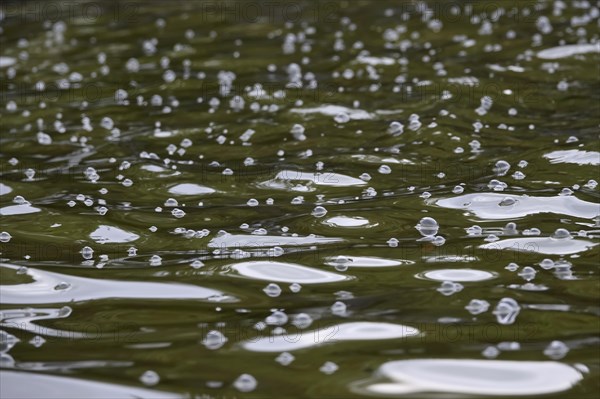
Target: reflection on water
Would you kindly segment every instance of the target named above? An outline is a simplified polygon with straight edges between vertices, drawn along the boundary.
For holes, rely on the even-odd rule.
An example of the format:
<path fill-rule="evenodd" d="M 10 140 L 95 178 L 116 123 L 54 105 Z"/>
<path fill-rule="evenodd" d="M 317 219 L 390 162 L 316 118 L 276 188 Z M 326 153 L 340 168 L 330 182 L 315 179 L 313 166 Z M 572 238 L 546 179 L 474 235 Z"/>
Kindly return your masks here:
<path fill-rule="evenodd" d="M 0 7 L 0 77 L 3 99 L 0 105 L 0 391 L 1 398 L 73 398 L 377 397 L 462 398 L 488 396 L 518 397 L 530 396 L 596 398 L 599 391 L 598 269 L 600 224 L 598 122 L 599 5 L 593 1 L 468 2 L 408 1 L 236 2 L 1 2 Z"/>

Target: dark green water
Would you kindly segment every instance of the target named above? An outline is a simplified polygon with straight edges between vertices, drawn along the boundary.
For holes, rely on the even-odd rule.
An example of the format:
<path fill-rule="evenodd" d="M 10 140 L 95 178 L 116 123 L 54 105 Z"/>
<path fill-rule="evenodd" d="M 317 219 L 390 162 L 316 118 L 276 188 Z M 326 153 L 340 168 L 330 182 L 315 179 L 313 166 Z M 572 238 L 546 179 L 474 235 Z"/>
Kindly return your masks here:
<path fill-rule="evenodd" d="M 600 390 L 599 177 L 600 151 L 599 2 L 593 1 L 414 2 L 410 1 L 236 2 L 48 2 L 3 2 L 1 18 L 0 199 L 1 398 L 66 397 L 316 398 L 387 397 L 451 398 L 528 396 L 596 398 Z"/>

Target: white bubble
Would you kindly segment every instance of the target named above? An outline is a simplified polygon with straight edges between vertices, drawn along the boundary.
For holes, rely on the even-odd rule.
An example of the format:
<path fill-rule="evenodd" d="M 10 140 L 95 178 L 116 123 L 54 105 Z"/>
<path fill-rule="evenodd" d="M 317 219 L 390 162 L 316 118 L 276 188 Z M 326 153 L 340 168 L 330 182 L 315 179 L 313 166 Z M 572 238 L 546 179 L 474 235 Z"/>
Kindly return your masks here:
<path fill-rule="evenodd" d="M 234 381 L 233 385 L 238 391 L 243 392 L 250 392 L 255 390 L 257 386 L 257 381 L 252 375 L 248 374 L 242 374 Z"/>
<path fill-rule="evenodd" d="M 160 377 L 159 376 L 155 371 L 149 370 L 143 373 L 140 377 L 140 381 L 145 385 L 150 386 L 156 385 L 160 381 Z"/>

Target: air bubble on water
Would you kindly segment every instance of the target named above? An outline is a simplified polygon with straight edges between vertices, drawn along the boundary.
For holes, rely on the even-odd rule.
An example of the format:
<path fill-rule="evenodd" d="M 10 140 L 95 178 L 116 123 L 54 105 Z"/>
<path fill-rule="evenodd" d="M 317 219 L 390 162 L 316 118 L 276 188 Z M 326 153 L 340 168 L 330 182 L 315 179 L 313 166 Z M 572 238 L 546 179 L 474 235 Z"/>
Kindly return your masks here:
<path fill-rule="evenodd" d="M 343 112 L 338 114 L 334 117 L 334 121 L 337 123 L 342 124 L 346 123 L 350 120 L 350 116 L 346 113 Z"/>
<path fill-rule="evenodd" d="M 263 290 L 267 296 L 272 297 L 279 297 L 282 291 L 278 284 L 273 283 L 269 283 Z"/>
<path fill-rule="evenodd" d="M 568 239 L 572 238 L 572 237 L 569 231 L 563 228 L 558 228 L 554 233 L 552 236 L 553 239 L 563 240 L 564 239 Z"/>
<path fill-rule="evenodd" d="M 38 335 L 36 335 L 29 341 L 29 345 L 30 344 L 37 348 L 41 347 L 46 341 L 44 338 Z"/>
<path fill-rule="evenodd" d="M 247 201 L 247 205 L 251 207 L 254 207 L 259 205 L 259 204 L 258 200 L 257 200 L 253 198 Z"/>
<path fill-rule="evenodd" d="M 552 260 L 547 258 L 545 259 L 544 259 L 539 263 L 540 267 L 546 270 L 550 270 L 550 269 L 554 268 L 555 264 L 556 263 Z"/>
<path fill-rule="evenodd" d="M 32 180 L 34 177 L 36 173 L 34 169 L 29 168 L 27 169 L 26 169 L 24 173 L 26 177 L 28 180 Z"/>
<path fill-rule="evenodd" d="M 12 237 L 8 232 L 4 231 L 0 233 L 0 242 L 5 243 L 9 242 L 10 241 Z"/>
<path fill-rule="evenodd" d="M 319 369 L 323 374 L 330 375 L 336 372 L 339 368 L 339 366 L 333 362 L 329 361 L 326 361 Z"/>
<path fill-rule="evenodd" d="M 176 208 L 171 211 L 171 213 L 172 215 L 177 218 L 183 218 L 186 214 L 184 211 L 178 208 Z"/>
<path fill-rule="evenodd" d="M 392 170 L 391 169 L 388 165 L 382 165 L 378 168 L 378 172 L 381 174 L 390 174 Z"/>
<path fill-rule="evenodd" d="M 532 267 L 530 266 L 526 266 L 520 271 L 519 271 L 518 275 L 528 282 L 534 279 L 536 274 L 537 274 L 536 270 Z"/>
<path fill-rule="evenodd" d="M 466 229 L 466 233 L 470 236 L 481 236 L 482 234 L 482 229 L 481 227 L 477 225 L 474 225 Z"/>
<path fill-rule="evenodd" d="M 463 193 L 464 189 L 462 186 L 458 185 L 454 187 L 452 191 L 455 194 L 459 194 Z"/>
<path fill-rule="evenodd" d="M 126 187 L 129 187 L 133 185 L 133 183 L 131 179 L 124 179 L 121 184 Z"/>
<path fill-rule="evenodd" d="M 293 355 L 288 352 L 283 352 L 276 357 L 275 361 L 283 366 L 287 366 L 292 363 L 295 359 Z"/>
<path fill-rule="evenodd" d="M 137 248 L 133 247 L 129 247 L 127 251 L 128 251 L 128 256 L 131 257 L 136 256 L 137 254 Z"/>
<path fill-rule="evenodd" d="M 415 227 L 423 237 L 433 236 L 438 233 L 439 225 L 436 220 L 430 217 L 423 217 Z"/>
<path fill-rule="evenodd" d="M 300 284 L 296 283 L 292 283 L 289 287 L 290 291 L 294 293 L 297 293 L 301 291 L 302 287 Z"/>
<path fill-rule="evenodd" d="M 92 248 L 88 246 L 85 246 L 81 251 L 82 257 L 87 260 L 92 259 L 93 255 L 94 252 Z"/>
<path fill-rule="evenodd" d="M 367 173 L 363 173 L 358 177 L 362 180 L 367 182 L 371 180 L 371 176 Z"/>
<path fill-rule="evenodd" d="M 426 191 L 424 192 L 420 195 L 421 198 L 426 199 L 430 198 L 431 197 L 431 193 L 430 193 Z"/>
<path fill-rule="evenodd" d="M 169 207 L 173 207 L 178 206 L 178 201 L 176 199 L 172 198 L 169 198 L 165 201 L 164 206 Z"/>
<path fill-rule="evenodd" d="M 562 359 L 566 356 L 569 351 L 569 347 L 565 343 L 561 341 L 555 340 L 550 343 L 543 351 L 544 355 L 554 360 Z"/>
<path fill-rule="evenodd" d="M 525 236 L 539 236 L 541 233 L 540 229 L 533 227 L 535 228 L 527 229 L 523 230 L 522 234 Z"/>
<path fill-rule="evenodd" d="M 394 122 L 391 122 L 388 128 L 388 133 L 389 133 L 394 136 L 397 136 L 403 133 L 404 125 L 397 121 L 392 121 Z"/>
<path fill-rule="evenodd" d="M 248 374 L 242 374 L 234 381 L 233 385 L 238 391 L 243 392 L 250 392 L 255 390 L 257 386 L 257 381 L 252 375 Z"/>
<path fill-rule="evenodd" d="M 153 255 L 149 260 L 149 261 L 150 266 L 160 266 L 162 263 L 162 258 L 158 255 Z"/>
<path fill-rule="evenodd" d="M 489 188 L 495 191 L 504 191 L 508 186 L 507 184 L 501 181 L 494 179 L 492 179 L 488 184 L 488 188 Z"/>
<path fill-rule="evenodd" d="M 518 233 L 517 227 L 516 223 L 512 222 L 510 222 L 506 224 L 506 225 L 503 229 L 503 234 L 506 235 L 517 235 Z"/>
<path fill-rule="evenodd" d="M 511 298 L 502 298 L 499 302 L 493 312 L 496 317 L 498 324 L 509 325 L 514 323 L 521 309 L 517 301 Z"/>
<path fill-rule="evenodd" d="M 273 325 L 280 326 L 286 324 L 288 320 L 288 315 L 281 311 L 275 311 L 265 319 L 266 324 L 269 325 Z"/>
<path fill-rule="evenodd" d="M 465 308 L 470 313 L 474 315 L 480 314 L 486 312 L 489 308 L 490 304 L 486 300 L 472 299 L 469 303 Z"/>
<path fill-rule="evenodd" d="M 76 202 L 72 200 L 70 201 L 66 204 L 70 207 L 74 207 L 76 204 Z"/>
<path fill-rule="evenodd" d="M 441 246 L 445 244 L 445 238 L 441 236 L 435 236 L 432 241 L 432 244 L 435 246 Z"/>
<path fill-rule="evenodd" d="M 59 291 L 67 290 L 67 289 L 71 287 L 71 286 L 72 285 L 67 282 L 61 282 L 55 286 L 54 289 L 54 290 Z"/>
<path fill-rule="evenodd" d="M 305 313 L 299 313 L 294 316 L 292 322 L 293 325 L 300 329 L 304 329 L 309 327 L 312 324 L 313 320 L 311 316 Z"/>
<path fill-rule="evenodd" d="M 222 172 L 223 175 L 232 175 L 234 174 L 233 170 L 229 168 L 225 168 Z"/>
<path fill-rule="evenodd" d="M 51 136 L 46 133 L 42 132 L 38 132 L 36 137 L 39 144 L 44 145 L 48 145 L 52 144 L 52 140 Z"/>
<path fill-rule="evenodd" d="M 387 242 L 388 246 L 393 248 L 398 246 L 399 242 L 399 240 L 395 238 L 390 238 Z"/>
<path fill-rule="evenodd" d="M 497 358 L 496 357 L 500 354 L 500 350 L 497 347 L 493 346 L 488 346 L 483 350 L 481 354 L 485 357 L 489 359 Z"/>
<path fill-rule="evenodd" d="M 295 140 L 302 141 L 306 140 L 306 136 L 304 134 L 305 130 L 304 126 L 303 126 L 299 124 L 294 124 L 290 130 L 290 132 L 293 136 Z"/>
<path fill-rule="evenodd" d="M 510 262 L 505 268 L 505 269 L 510 271 L 513 272 L 519 269 L 519 265 L 513 262 Z"/>
<path fill-rule="evenodd" d="M 499 240 L 499 236 L 498 238 L 495 234 L 489 234 L 484 240 L 484 241 L 489 242 L 494 242 Z"/>
<path fill-rule="evenodd" d="M 207 349 L 211 350 L 215 350 L 221 348 L 228 340 L 220 331 L 214 330 L 210 330 L 202 341 L 202 343 Z"/>
<path fill-rule="evenodd" d="M 144 385 L 149 386 L 153 386 L 159 383 L 160 379 L 159 375 L 154 371 L 150 370 L 146 370 L 140 377 L 140 380 Z"/>
<path fill-rule="evenodd" d="M 408 129 L 415 131 L 419 129 L 422 125 L 419 119 L 419 115 L 415 114 L 411 114 L 409 117 L 409 124 Z"/>
<path fill-rule="evenodd" d="M 517 171 L 512 174 L 512 178 L 514 178 L 516 180 L 523 180 L 526 176 L 523 172 L 519 171 Z"/>
<path fill-rule="evenodd" d="M 511 167 L 509 163 L 503 160 L 500 160 L 496 162 L 494 169 L 493 169 L 496 174 L 500 176 L 504 176 L 510 169 L 510 167 Z"/>
<path fill-rule="evenodd" d="M 334 315 L 341 316 L 345 315 L 347 311 L 347 305 L 344 303 L 340 301 L 336 301 L 331 307 L 331 311 Z"/>
<path fill-rule="evenodd" d="M 201 268 L 205 265 L 204 264 L 202 261 L 198 260 L 194 260 L 190 265 L 192 268 L 197 269 Z"/>
<path fill-rule="evenodd" d="M 461 291 L 464 288 L 462 284 L 450 281 L 445 281 L 443 282 L 442 282 L 441 286 L 437 288 L 437 291 L 446 296 L 449 296 Z"/>
<path fill-rule="evenodd" d="M 299 205 L 303 203 L 304 201 L 304 197 L 302 196 L 296 196 L 298 197 L 294 197 L 291 201 L 291 204 L 295 205 Z"/>
<path fill-rule="evenodd" d="M 558 195 L 561 196 L 571 196 L 573 194 L 573 190 L 572 189 L 564 187 Z"/>
<path fill-rule="evenodd" d="M 320 218 L 326 215 L 327 213 L 327 209 L 321 206 L 316 206 L 311 213 L 314 217 Z"/>
<path fill-rule="evenodd" d="M 598 186 L 598 182 L 595 180 L 592 179 L 588 181 L 584 186 L 585 187 L 593 190 L 594 189 Z"/>

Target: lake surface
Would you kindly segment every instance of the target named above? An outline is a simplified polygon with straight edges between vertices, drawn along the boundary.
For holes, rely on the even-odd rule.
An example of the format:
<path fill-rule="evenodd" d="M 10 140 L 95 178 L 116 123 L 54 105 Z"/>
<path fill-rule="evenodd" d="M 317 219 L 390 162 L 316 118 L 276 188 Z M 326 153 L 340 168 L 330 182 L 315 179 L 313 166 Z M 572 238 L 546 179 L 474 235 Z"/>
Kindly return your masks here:
<path fill-rule="evenodd" d="M 3 2 L 0 17 L 0 79 L 2 86 L 0 153 L 0 385 L 2 398 L 175 398 L 200 398 L 523 397 L 527 396 L 596 398 L 600 390 L 600 198 L 598 184 L 600 161 L 599 5 L 596 1 L 410 2 L 406 1 L 238 2 L 122 2 Z"/>

